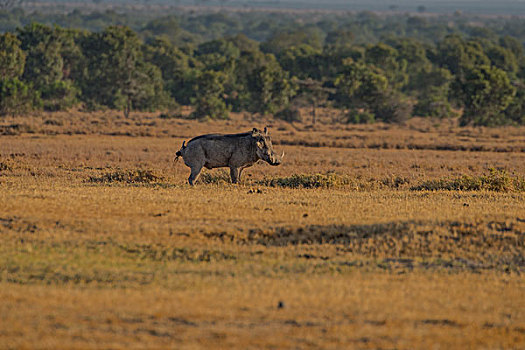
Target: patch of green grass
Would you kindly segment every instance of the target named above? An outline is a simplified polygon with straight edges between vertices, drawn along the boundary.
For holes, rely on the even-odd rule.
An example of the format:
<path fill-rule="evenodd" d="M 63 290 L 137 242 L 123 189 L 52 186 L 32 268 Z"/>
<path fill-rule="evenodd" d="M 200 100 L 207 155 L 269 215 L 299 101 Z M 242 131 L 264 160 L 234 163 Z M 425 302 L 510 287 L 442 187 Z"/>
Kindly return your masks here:
<path fill-rule="evenodd" d="M 210 172 L 203 172 L 200 176 L 198 181 L 201 183 L 208 184 L 225 184 L 230 183 L 230 177 L 227 171 L 223 170 L 222 170 L 217 171 L 212 173 Z"/>
<path fill-rule="evenodd" d="M 479 176 L 464 176 L 452 179 L 439 179 L 426 181 L 419 185 L 412 187 L 411 190 L 418 191 L 426 190 L 433 191 L 441 190 L 456 191 L 478 191 L 483 190 L 500 192 L 525 191 L 525 178 L 519 177 L 512 177 L 504 170 L 498 170 L 490 167 L 488 174 Z"/>
<path fill-rule="evenodd" d="M 404 187 L 409 184 L 410 180 L 406 178 L 398 176 L 387 177 L 381 180 L 372 178 L 368 179 L 358 178 L 330 172 L 325 174 L 296 174 L 286 177 L 278 177 L 266 178 L 255 183 L 258 185 L 286 188 L 305 188 L 309 189 L 313 188 L 346 189 L 359 191 L 360 190 L 369 190 L 389 188 L 392 189 L 399 189 Z"/>
<path fill-rule="evenodd" d="M 168 271 L 177 271 L 184 267 L 185 273 L 204 274 L 209 272 L 215 265 L 230 262 L 229 266 L 234 265 L 238 257 L 233 252 L 214 249 L 175 246 L 158 244 L 126 244 L 109 241 L 23 242 L 18 241 L 8 248 L 0 249 L 0 281 L 22 284 L 40 283 L 57 285 L 66 284 L 80 284 L 95 283 L 101 286 L 115 287 L 119 286 L 124 287 L 133 285 L 154 283 L 157 278 L 162 281 L 167 278 Z"/>
<path fill-rule="evenodd" d="M 162 262 L 175 261 L 200 263 L 205 262 L 231 260 L 235 260 L 238 258 L 233 254 L 217 250 L 203 249 L 199 249 L 158 245 L 145 244 L 143 245 L 133 245 L 129 246 L 125 245 L 120 245 L 119 248 L 130 258 L 155 262 Z"/>
<path fill-rule="evenodd" d="M 339 188 L 351 185 L 355 185 L 355 181 L 350 177 L 333 173 L 329 173 L 325 174 L 297 174 L 287 177 L 280 177 L 266 178 L 257 182 L 258 185 L 261 185 L 273 187 L 294 188 Z"/>
<path fill-rule="evenodd" d="M 138 183 L 155 183 L 163 180 L 162 176 L 156 174 L 150 170 L 141 169 L 125 170 L 117 169 L 116 171 L 108 172 L 100 176 L 92 176 L 86 181 L 92 183 L 127 183 L 131 184 Z"/>

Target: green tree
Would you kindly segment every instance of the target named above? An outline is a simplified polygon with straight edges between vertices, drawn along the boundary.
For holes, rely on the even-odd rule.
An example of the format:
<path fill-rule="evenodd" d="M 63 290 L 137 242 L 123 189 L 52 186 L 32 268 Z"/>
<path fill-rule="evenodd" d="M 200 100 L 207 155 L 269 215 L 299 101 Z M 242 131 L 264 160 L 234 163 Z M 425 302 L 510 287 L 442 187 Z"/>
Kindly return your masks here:
<path fill-rule="evenodd" d="M 432 64 L 427 56 L 427 47 L 415 39 L 409 38 L 398 38 L 394 39 L 391 39 L 387 42 L 398 52 L 397 60 L 406 63 L 407 84 L 403 87 L 403 91 L 416 96 L 421 90 L 427 86 L 427 82 L 422 80 L 421 77 L 428 74 L 432 69 Z"/>
<path fill-rule="evenodd" d="M 229 119 L 229 109 L 226 104 L 223 97 L 224 93 L 224 84 L 226 77 L 224 73 L 210 70 L 201 73 L 196 80 L 196 87 L 195 96 L 192 101 L 195 109 L 190 116 L 191 118 L 198 119 Z"/>
<path fill-rule="evenodd" d="M 490 60 L 486 56 L 480 43 L 474 40 L 466 42 L 458 35 L 453 34 L 446 37 L 437 44 L 436 50 L 433 56 L 433 61 L 441 67 L 446 68 L 451 71 L 453 75 L 462 75 L 464 70 L 477 66 L 490 64 Z"/>
<path fill-rule="evenodd" d="M 422 71 L 416 76 L 413 84 L 416 89 L 417 102 L 414 107 L 413 114 L 419 116 L 428 116 L 440 118 L 450 117 L 454 115 L 451 105 L 448 99 L 449 92 L 453 77 L 451 73 L 447 69 L 434 67 L 429 71 Z"/>
<path fill-rule="evenodd" d="M 349 59 L 354 62 L 358 62 L 363 63 L 365 60 L 365 48 L 361 46 L 356 45 L 348 47 L 335 47 L 325 46 L 322 56 L 316 60 L 319 65 L 317 69 L 319 76 L 310 76 L 314 79 L 319 80 L 333 80 L 344 70 L 345 62 L 349 61 Z"/>
<path fill-rule="evenodd" d="M 141 42 L 134 31 L 126 27 L 112 26 L 100 33 L 93 33 L 84 43 L 84 53 L 89 58 L 86 78 L 83 85 L 82 90 L 88 104 L 93 107 L 100 105 L 121 109 L 127 118 L 133 109 L 144 109 L 159 108 L 170 101 L 163 87 L 162 76 L 159 68 L 150 63 L 144 61 Z"/>
<path fill-rule="evenodd" d="M 144 46 L 144 60 L 157 66 L 160 70 L 165 89 L 177 102 L 189 105 L 191 97 L 193 96 L 193 90 L 195 82 L 195 78 L 191 76 L 192 68 L 195 64 L 194 59 L 175 47 L 165 38 L 157 38 L 152 42 Z"/>
<path fill-rule="evenodd" d="M 520 125 L 525 125 L 525 81 L 521 81 L 517 83 L 516 90 L 516 94 L 504 112 L 507 119 L 510 123 L 514 123 Z"/>
<path fill-rule="evenodd" d="M 391 86 L 395 89 L 402 88 L 408 81 L 408 75 L 406 74 L 407 62 L 405 59 L 400 58 L 397 50 L 390 46 L 379 42 L 378 44 L 369 46 L 366 50 L 365 55 L 365 59 L 366 63 L 374 65 L 381 68 L 388 79 Z"/>
<path fill-rule="evenodd" d="M 71 107 L 75 105 L 77 101 L 77 96 L 79 92 L 78 88 L 73 84 L 71 80 L 55 80 L 48 85 L 44 86 L 39 89 L 40 96 L 45 109 L 49 111 L 57 111 L 66 109 Z"/>
<path fill-rule="evenodd" d="M 25 60 L 26 56 L 20 47 L 21 43 L 15 35 L 10 33 L 0 34 L 0 115 L 11 115 L 22 114 L 28 111 L 33 107 L 33 103 L 37 98 L 31 86 L 19 80 L 24 70 Z"/>
<path fill-rule="evenodd" d="M 293 104 L 297 106 L 307 106 L 311 107 L 312 123 L 314 125 L 316 124 L 317 116 L 317 107 L 322 104 L 326 101 L 330 93 L 334 93 L 334 90 L 323 86 L 322 82 L 309 78 L 305 80 L 299 80 L 295 79 L 294 82 L 298 87 L 297 94 L 293 100 Z M 288 115 L 293 115 L 293 113 L 288 113 Z"/>
<path fill-rule="evenodd" d="M 412 105 L 401 92 L 389 89 L 385 93 L 378 95 L 375 101 L 371 105 L 371 110 L 376 120 L 380 120 L 387 123 L 401 123 L 408 119 L 412 116 Z"/>
<path fill-rule="evenodd" d="M 514 55 L 515 57 L 518 61 L 522 59 L 525 55 L 525 51 L 522 44 L 519 40 L 514 37 L 506 35 L 500 38 L 499 41 L 500 46 L 511 51 Z"/>
<path fill-rule="evenodd" d="M 293 76 L 295 76 L 301 79 L 307 79 L 309 78 L 320 79 L 323 73 L 322 51 L 305 44 L 300 45 L 290 47 L 282 51 L 278 58 L 280 65 Z"/>
<path fill-rule="evenodd" d="M 357 123 L 364 122 L 369 122 L 373 120 L 373 115 L 372 111 L 374 102 L 382 95 L 385 94 L 388 88 L 388 79 L 377 67 L 369 66 L 365 64 L 348 61 L 344 67 L 343 72 L 338 76 L 334 82 L 335 89 L 334 100 L 338 106 L 346 110 L 346 114 L 349 122 Z"/>
<path fill-rule="evenodd" d="M 466 70 L 464 80 L 456 79 L 455 84 L 456 86 L 455 91 L 459 92 L 459 97 L 462 101 L 464 106 L 464 110 L 460 120 L 460 125 L 492 126 L 504 124 L 507 121 L 503 112 L 514 98 L 515 88 L 512 86 L 506 73 L 498 68 L 485 65 L 472 68 Z"/>
<path fill-rule="evenodd" d="M 64 62 L 61 55 L 61 42 L 56 27 L 54 28 L 33 22 L 32 24 L 18 30 L 18 36 L 22 44 L 22 48 L 27 54 L 26 64 L 23 79 L 34 83 L 35 88 L 39 89 L 56 81 L 62 80 L 63 76 L 63 68 Z"/>
<path fill-rule="evenodd" d="M 229 42 L 231 42 L 234 46 L 238 48 L 240 52 L 254 52 L 259 51 L 259 44 L 258 42 L 247 37 L 246 35 L 242 34 L 237 34 L 237 35 L 224 38 Z"/>
<path fill-rule="evenodd" d="M 251 92 L 248 86 L 248 81 L 253 74 L 254 71 L 267 64 L 271 56 L 274 60 L 274 55 L 266 55 L 258 51 L 246 51 L 241 53 L 240 58 L 236 61 L 233 75 L 233 79 L 228 79 L 225 89 L 225 92 L 227 96 L 227 101 L 234 111 L 238 112 L 243 110 L 247 110 L 251 99 Z"/>
<path fill-rule="evenodd" d="M 283 70 L 274 58 L 270 55 L 273 59 L 268 60 L 268 64 L 255 68 L 248 77 L 246 81 L 246 90 L 250 96 L 246 105 L 246 110 L 252 113 L 269 114 L 277 113 L 276 112 L 289 104 L 290 100 L 295 94 L 296 88 L 289 79 L 288 73 Z"/>
<path fill-rule="evenodd" d="M 487 55 L 490 60 L 492 65 L 507 72 L 514 77 L 518 70 L 518 62 L 515 56 L 511 50 L 504 48 L 500 46 L 493 46 L 487 50 Z"/>
<path fill-rule="evenodd" d="M 0 116 L 11 115 L 20 115 L 31 110 L 35 104 L 38 104 L 38 95 L 33 90 L 30 85 L 23 82 L 16 78 L 0 79 Z"/>
<path fill-rule="evenodd" d="M 78 90 L 74 84 L 69 78 L 70 73 L 76 69 L 73 66 L 73 61 L 80 53 L 72 37 L 71 32 L 62 29 L 56 26 L 51 27 L 35 23 L 34 23 L 18 30 L 18 36 L 21 42 L 22 49 L 27 53 L 27 57 L 23 76 L 23 80 L 30 82 L 41 95 L 44 108 L 48 110 L 59 110 L 71 107 L 76 103 Z"/>
<path fill-rule="evenodd" d="M 330 51 L 343 49 L 347 48 L 351 48 L 354 40 L 354 33 L 346 29 L 338 29 L 333 31 L 328 32 L 324 42 L 324 46 L 325 50 L 329 50 Z"/>
<path fill-rule="evenodd" d="M 226 91 L 228 103 L 232 106 L 233 110 L 238 111 L 244 110 L 253 113 L 259 113 L 263 114 L 274 113 L 289 104 L 291 98 L 294 96 L 296 88 L 289 79 L 288 73 L 283 70 L 272 54 L 264 54 L 258 51 L 249 52 L 244 51 L 235 63 L 234 79 L 229 81 Z"/>
<path fill-rule="evenodd" d="M 266 53 L 270 53 L 277 55 L 284 50 L 290 47 L 305 44 L 316 49 L 322 49 L 323 35 L 319 28 L 313 27 L 309 27 L 307 28 L 299 28 L 286 31 L 281 29 L 277 31 L 267 40 L 261 44 L 261 50 Z"/>
<path fill-rule="evenodd" d="M 223 39 L 220 39 L 211 41 L 199 45 L 195 53 L 196 58 L 202 63 L 206 70 L 224 71 L 229 73 L 233 70 L 235 62 L 240 57 L 240 50 L 235 46 L 233 42 Z"/>
<path fill-rule="evenodd" d="M 172 15 L 154 19 L 147 23 L 140 32 L 142 38 L 147 41 L 154 40 L 157 38 L 161 37 L 166 40 L 168 40 L 171 44 L 179 46 L 197 42 L 199 39 L 199 35 L 186 31 L 180 27 L 180 19 Z"/>
<path fill-rule="evenodd" d="M 14 34 L 10 33 L 6 33 L 1 35 L 0 36 L 0 75 L 1 79 L 8 79 L 19 78 L 22 74 L 24 70 L 26 55 L 20 47 L 20 42 Z"/>
<path fill-rule="evenodd" d="M 374 65 L 368 65 L 360 63 L 347 62 L 344 71 L 337 78 L 334 83 L 336 90 L 334 98 L 338 106 L 345 108 L 347 111 L 347 117 L 349 122 L 370 122 L 377 119 L 387 122 L 400 122 L 410 117 L 411 107 L 403 96 L 397 91 L 393 90 L 389 85 L 388 79 L 383 71 Z"/>

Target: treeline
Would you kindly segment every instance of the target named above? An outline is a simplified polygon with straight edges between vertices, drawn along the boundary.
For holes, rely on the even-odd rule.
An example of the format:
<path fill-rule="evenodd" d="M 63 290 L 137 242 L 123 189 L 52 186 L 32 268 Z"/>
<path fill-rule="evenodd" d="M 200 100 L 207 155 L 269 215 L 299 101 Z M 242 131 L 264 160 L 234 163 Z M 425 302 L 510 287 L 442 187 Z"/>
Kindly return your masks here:
<path fill-rule="evenodd" d="M 146 6 L 142 11 L 124 6 L 103 10 L 97 5 L 89 9 L 68 11 L 57 4 L 56 9 L 49 8 L 43 9 L 35 8 L 0 10 L 0 32 L 13 32 L 17 29 L 35 22 L 50 25 L 58 25 L 65 28 L 75 28 L 99 32 L 110 26 L 127 26 L 136 31 L 139 37 L 146 41 L 161 35 L 166 36 L 174 45 L 179 46 L 190 43 L 194 45 L 215 39 L 236 35 L 241 33 L 254 40 L 263 42 L 280 33 L 308 33 L 303 39 L 316 48 L 321 48 L 325 39 L 333 36 L 340 32 L 352 32 L 352 41 L 357 44 L 377 43 L 387 37 L 410 37 L 426 43 L 435 43 L 450 34 L 457 34 L 466 38 L 477 37 L 494 40 L 502 36 L 512 36 L 521 42 L 525 42 L 525 17 L 502 17 L 466 15 L 460 13 L 450 14 L 416 15 L 408 13 L 395 13 L 383 14 L 366 11 L 358 12 L 266 11 L 225 9 L 221 11 L 204 10 L 195 11 L 177 7 L 164 7 Z"/>
<path fill-rule="evenodd" d="M 457 34 L 448 34 L 435 43 L 399 36 L 392 36 L 373 44 L 356 44 L 352 31 L 336 30 L 319 41 L 305 28 L 276 33 L 260 43 L 241 34 L 231 35 L 197 44 L 175 44 L 165 36 L 152 35 L 145 41 L 133 30 L 125 26 L 110 26 L 98 33 L 33 23 L 0 36 L 0 115 L 21 114 L 34 109 L 63 110 L 77 105 L 87 110 L 110 108 L 121 109 L 126 116 L 133 110 L 163 110 L 176 115 L 178 105 L 193 105 L 192 118 L 227 118 L 230 111 L 243 111 L 255 114 L 270 114 L 289 121 L 299 120 L 298 107 L 310 106 L 315 114 L 316 106 L 332 106 L 344 110 L 344 120 L 350 123 L 401 122 L 413 116 L 451 117 L 460 110 L 460 125 L 482 125 L 525 124 L 525 55 L 522 43 L 513 36 L 473 37 L 466 38 Z"/>

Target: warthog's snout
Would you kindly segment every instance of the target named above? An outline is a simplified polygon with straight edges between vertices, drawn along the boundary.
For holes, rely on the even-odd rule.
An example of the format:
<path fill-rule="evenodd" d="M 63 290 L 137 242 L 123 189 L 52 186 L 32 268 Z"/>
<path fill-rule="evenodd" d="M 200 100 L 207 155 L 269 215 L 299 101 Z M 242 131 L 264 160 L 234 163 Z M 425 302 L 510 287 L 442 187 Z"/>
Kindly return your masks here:
<path fill-rule="evenodd" d="M 270 165 L 275 166 L 280 165 L 284 156 L 284 150 L 281 156 L 272 155 L 269 160 L 268 162 Z"/>

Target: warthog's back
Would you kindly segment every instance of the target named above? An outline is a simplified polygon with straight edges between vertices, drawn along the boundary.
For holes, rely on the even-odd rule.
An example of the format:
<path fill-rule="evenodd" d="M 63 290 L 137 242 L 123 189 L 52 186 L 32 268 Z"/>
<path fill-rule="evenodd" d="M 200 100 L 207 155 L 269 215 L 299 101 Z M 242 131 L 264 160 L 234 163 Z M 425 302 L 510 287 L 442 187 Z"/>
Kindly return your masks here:
<path fill-rule="evenodd" d="M 207 168 L 226 167 L 234 166 L 239 167 L 249 164 L 253 164 L 256 160 L 256 154 L 254 149 L 251 145 L 251 133 L 240 133 L 238 134 L 209 134 L 196 137 L 190 140 L 187 145 L 184 158 L 189 163 L 198 163 Z"/>
<path fill-rule="evenodd" d="M 188 143 L 188 144 L 194 141 L 203 139 L 210 140 L 223 140 L 221 139 L 227 140 L 231 140 L 242 137 L 250 136 L 252 134 L 249 132 L 244 132 L 246 133 L 230 134 L 207 134 L 198 136 L 191 139 Z"/>

